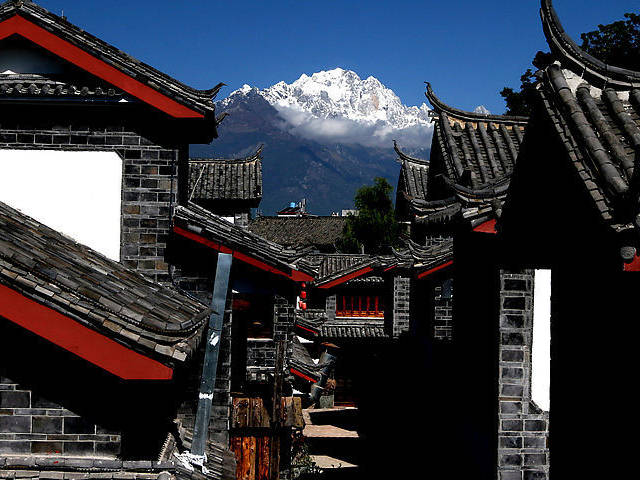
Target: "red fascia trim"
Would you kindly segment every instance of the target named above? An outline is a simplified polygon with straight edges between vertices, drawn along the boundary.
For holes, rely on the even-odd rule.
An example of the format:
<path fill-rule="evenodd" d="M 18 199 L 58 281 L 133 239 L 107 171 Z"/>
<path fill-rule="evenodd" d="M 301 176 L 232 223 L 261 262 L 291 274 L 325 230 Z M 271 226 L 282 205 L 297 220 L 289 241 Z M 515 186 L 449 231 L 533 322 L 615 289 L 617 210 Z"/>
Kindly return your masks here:
<path fill-rule="evenodd" d="M 398 267 L 396 266 L 398 265 L 394 265 L 389 267 L 383 270 L 385 271 L 383 272 L 387 272 L 392 270 Z"/>
<path fill-rule="evenodd" d="M 624 264 L 624 271 L 629 272 L 635 272 L 640 271 L 640 258 L 639 256 L 635 256 L 632 262 L 628 264 Z"/>
<path fill-rule="evenodd" d="M 296 325 L 296 327 L 306 331 L 312 333 L 312 334 L 317 336 L 318 334 L 318 332 L 308 328 L 304 327 L 300 325 Z"/>
<path fill-rule="evenodd" d="M 294 368 L 290 368 L 291 373 L 300 377 L 313 383 L 317 383 L 318 379 L 314 379 L 295 369 Z"/>
<path fill-rule="evenodd" d="M 37 335 L 125 380 L 170 380 L 174 374 L 172 369 L 154 360 L 144 356 L 118 343 L 107 337 L 84 326 L 70 318 L 58 312 L 38 303 L 3 285 L 0 285 L 0 316 L 32 332 Z"/>
<path fill-rule="evenodd" d="M 497 234 L 496 225 L 497 221 L 498 220 L 495 219 L 484 222 L 473 229 L 473 231 L 483 233 L 493 234 Z"/>
<path fill-rule="evenodd" d="M 225 246 L 212 241 L 194 233 L 177 226 L 173 226 L 174 233 L 190 239 L 206 246 L 222 253 L 232 254 L 234 258 L 256 267 L 262 270 L 289 278 L 294 281 L 298 282 L 307 281 L 312 281 L 314 278 L 302 272 L 294 270 L 289 274 L 273 267 L 265 263 L 238 251 L 233 250 Z"/>
<path fill-rule="evenodd" d="M 119 88 L 135 97 L 176 118 L 204 118 L 204 115 L 189 108 L 175 101 L 93 56 L 63 39 L 18 15 L 16 15 L 0 23 L 0 40 L 12 35 L 17 34 L 33 42 L 60 57 Z"/>
<path fill-rule="evenodd" d="M 421 279 L 438 271 L 453 265 L 454 262 L 455 261 L 451 260 L 439 266 L 426 271 L 419 274 L 417 276 L 418 279 Z"/>
<path fill-rule="evenodd" d="M 318 286 L 318 288 L 323 289 L 328 289 L 346 282 L 350 280 L 358 277 L 373 271 L 373 268 L 369 266 L 356 271 L 342 277 L 334 280 L 324 285 Z"/>

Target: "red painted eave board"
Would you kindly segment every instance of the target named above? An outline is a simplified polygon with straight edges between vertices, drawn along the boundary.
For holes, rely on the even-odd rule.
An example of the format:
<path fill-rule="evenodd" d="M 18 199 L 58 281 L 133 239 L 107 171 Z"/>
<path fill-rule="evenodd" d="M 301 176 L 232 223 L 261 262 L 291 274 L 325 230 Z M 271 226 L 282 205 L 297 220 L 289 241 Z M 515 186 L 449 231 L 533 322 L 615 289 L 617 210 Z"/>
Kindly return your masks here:
<path fill-rule="evenodd" d="M 302 272 L 292 269 L 291 273 L 287 273 L 269 265 L 263 262 L 243 253 L 207 239 L 197 234 L 174 225 L 173 229 L 174 233 L 206 246 L 222 253 L 232 254 L 234 258 L 244 262 L 265 271 L 286 277 L 297 282 L 312 281 L 313 277 Z"/>
<path fill-rule="evenodd" d="M 497 221 L 494 219 L 483 223 L 472 229 L 476 232 L 492 234 L 497 234 L 496 225 Z"/>
<path fill-rule="evenodd" d="M 334 280 L 323 285 L 318 286 L 318 288 L 323 289 L 328 289 L 346 282 L 350 280 L 364 275 L 373 271 L 373 268 L 369 266 L 356 271 Z"/>
<path fill-rule="evenodd" d="M 453 260 L 451 260 L 441 265 L 428 270 L 417 275 L 417 279 L 421 279 L 434 273 L 441 270 L 453 265 Z"/>
<path fill-rule="evenodd" d="M 315 336 L 319 335 L 318 334 L 318 332 L 308 328 L 304 327 L 300 325 L 296 325 L 296 327 L 312 334 Z"/>
<path fill-rule="evenodd" d="M 148 104 L 176 118 L 204 118 L 204 115 L 185 106 L 135 79 L 61 38 L 18 15 L 16 15 L 0 22 L 0 40 L 16 34 L 38 45 L 61 58 L 106 81 Z"/>
<path fill-rule="evenodd" d="M 317 380 L 312 378 L 297 370 L 298 369 L 291 368 L 290 370 L 292 374 L 296 375 L 312 383 L 316 383 L 318 381 Z"/>
<path fill-rule="evenodd" d="M 38 303 L 3 285 L 0 285 L 0 316 L 22 327 L 31 332 L 125 380 L 170 380 L 173 375 L 173 370 L 167 366 L 134 351 L 56 311 Z"/>

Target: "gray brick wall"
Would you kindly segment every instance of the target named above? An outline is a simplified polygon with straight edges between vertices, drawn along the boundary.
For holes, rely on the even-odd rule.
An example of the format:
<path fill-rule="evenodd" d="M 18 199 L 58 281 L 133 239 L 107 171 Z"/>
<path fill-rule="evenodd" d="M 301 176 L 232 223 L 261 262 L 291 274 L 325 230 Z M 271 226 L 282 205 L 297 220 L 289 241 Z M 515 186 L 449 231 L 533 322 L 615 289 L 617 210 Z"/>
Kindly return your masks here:
<path fill-rule="evenodd" d="M 410 327 L 410 296 L 411 278 L 400 276 L 396 276 L 393 280 L 393 308 L 392 331 L 393 338 L 397 338 L 403 334 L 408 332 Z"/>
<path fill-rule="evenodd" d="M 435 339 L 448 342 L 452 340 L 453 336 L 453 279 L 447 279 L 434 286 L 434 315 L 433 334 Z"/>
<path fill-rule="evenodd" d="M 539 480 L 548 479 L 549 452 L 548 445 L 548 412 L 542 412 L 531 400 L 531 351 L 533 332 L 533 303 L 534 273 L 531 269 L 520 271 L 501 271 L 500 312 L 499 385 L 499 427 L 498 466 L 499 480 Z"/>
<path fill-rule="evenodd" d="M 260 369 L 264 368 L 273 369 L 275 365 L 275 347 L 273 339 L 247 339 L 247 369 L 257 368 Z"/>
<path fill-rule="evenodd" d="M 336 294 L 330 295 L 326 297 L 325 304 L 325 309 L 327 317 L 329 321 L 335 320 L 336 316 L 337 300 Z"/>
<path fill-rule="evenodd" d="M 92 456 L 114 458 L 120 453 L 121 437 L 120 433 L 108 431 L 88 421 L 59 405 L 39 396 L 8 378 L 0 378 L 0 456 L 9 455 L 20 455 L 85 456 Z"/>
<path fill-rule="evenodd" d="M 180 150 L 174 146 L 161 146 L 138 134 L 121 127 L 108 127 L 92 128 L 73 125 L 47 129 L 26 127 L 22 125 L 12 127 L 3 124 L 0 128 L 0 149 L 37 149 L 83 151 L 103 151 L 116 152 L 123 160 L 123 173 L 121 217 L 121 261 L 126 265 L 136 269 L 158 281 L 165 282 L 169 281 L 164 256 L 170 225 L 170 205 L 176 201 L 177 183 L 174 176 Z M 91 201 L 91 199 L 78 199 L 78 201 Z"/>

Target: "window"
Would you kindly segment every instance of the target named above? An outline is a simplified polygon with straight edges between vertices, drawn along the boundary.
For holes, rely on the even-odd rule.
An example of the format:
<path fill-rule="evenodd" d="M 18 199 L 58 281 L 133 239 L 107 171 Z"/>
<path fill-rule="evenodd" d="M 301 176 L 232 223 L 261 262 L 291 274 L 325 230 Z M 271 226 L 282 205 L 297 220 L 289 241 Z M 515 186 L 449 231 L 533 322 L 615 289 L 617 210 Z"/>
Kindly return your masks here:
<path fill-rule="evenodd" d="M 548 411 L 550 406 L 549 388 L 550 384 L 550 376 L 551 304 L 551 270 L 535 270 L 534 298 L 533 329 L 531 386 L 532 390 L 532 400 L 542 409 Z"/>
<path fill-rule="evenodd" d="M 0 150 L 0 201 L 18 210 L 115 260 L 120 260 L 120 231 L 122 180 L 122 159 L 114 152 L 91 152 L 40 150 Z"/>
<path fill-rule="evenodd" d="M 358 294 L 356 295 L 348 294 L 337 296 L 336 313 L 336 317 L 356 317 L 379 318 L 384 318 L 384 300 L 382 296 L 370 294 Z"/>

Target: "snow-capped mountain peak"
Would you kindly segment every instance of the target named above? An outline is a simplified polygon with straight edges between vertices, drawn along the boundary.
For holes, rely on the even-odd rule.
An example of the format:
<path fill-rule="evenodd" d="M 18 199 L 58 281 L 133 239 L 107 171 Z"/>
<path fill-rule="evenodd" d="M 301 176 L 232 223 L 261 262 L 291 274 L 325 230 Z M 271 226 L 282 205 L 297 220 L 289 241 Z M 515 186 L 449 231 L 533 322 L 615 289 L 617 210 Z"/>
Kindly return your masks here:
<path fill-rule="evenodd" d="M 381 83 L 377 78 L 370 76 L 363 80 L 355 71 L 338 68 L 309 74 L 303 74 L 290 85 L 283 81 L 262 90 L 246 85 L 230 94 L 228 98 L 221 102 L 222 110 L 239 96 L 259 95 L 278 111 L 287 124 L 298 133 L 308 138 L 319 138 L 350 143 L 365 143 L 387 146 L 394 137 L 400 140 L 407 139 L 405 143 L 422 146 L 428 142 L 432 126 L 428 113 L 429 109 L 424 103 L 420 106 L 405 106 L 394 92 Z"/>
<path fill-rule="evenodd" d="M 370 76 L 363 80 L 354 71 L 337 68 L 331 70 L 316 72 L 310 76 L 304 73 L 290 85 L 283 81 L 263 90 L 258 90 L 246 85 L 231 93 L 229 97 L 240 94 L 245 95 L 254 90 L 276 108 L 289 108 L 309 113 L 319 118 L 343 118 L 359 122 L 372 123 L 382 122 L 397 130 L 414 125 L 430 125 L 427 106 L 423 103 L 420 107 L 403 105 L 393 91 L 386 87 L 376 77 Z"/>

